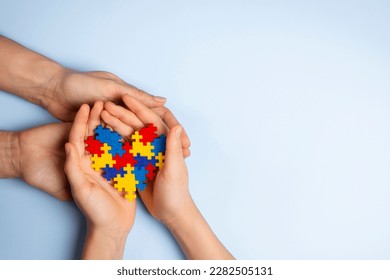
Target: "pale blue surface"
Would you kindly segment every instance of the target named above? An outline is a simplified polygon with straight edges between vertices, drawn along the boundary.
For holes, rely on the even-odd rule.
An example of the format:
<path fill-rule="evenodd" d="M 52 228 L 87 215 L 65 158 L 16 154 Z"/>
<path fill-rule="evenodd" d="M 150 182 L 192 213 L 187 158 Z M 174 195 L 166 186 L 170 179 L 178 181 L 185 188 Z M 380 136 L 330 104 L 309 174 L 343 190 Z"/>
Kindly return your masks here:
<path fill-rule="evenodd" d="M 191 192 L 200 209 L 218 236 L 238 259 L 390 259 L 390 31 L 390 1 L 111 1 L 22 1 L 0 0 L 0 33 L 66 65 L 81 70 L 105 70 L 113 72 L 129 82 L 154 94 L 168 97 L 168 105 L 185 126 L 192 140 L 192 156 L 188 161 Z M 0 180 L 0 259 L 65 259 L 78 257 L 85 232 L 85 221 L 73 203 L 60 202 L 18 180 Z M 181 251 L 166 229 L 151 218 L 140 204 L 135 226 L 128 239 L 125 255 L 126 259 L 170 259 L 183 258 Z M 53 121 L 49 114 L 34 105 L 1 92 L 0 129 L 21 129 Z"/>

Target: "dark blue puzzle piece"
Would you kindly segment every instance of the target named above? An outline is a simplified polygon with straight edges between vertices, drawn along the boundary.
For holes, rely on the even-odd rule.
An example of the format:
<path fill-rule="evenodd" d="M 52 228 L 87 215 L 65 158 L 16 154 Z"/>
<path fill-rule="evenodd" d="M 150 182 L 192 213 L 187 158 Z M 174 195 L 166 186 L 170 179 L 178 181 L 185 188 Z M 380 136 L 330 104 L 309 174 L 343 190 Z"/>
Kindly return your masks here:
<path fill-rule="evenodd" d="M 126 174 L 128 173 L 122 168 L 118 169 L 111 167 L 107 164 L 105 168 L 102 169 L 104 173 L 103 172 L 103 177 L 108 181 L 112 180 L 113 179 L 119 175 L 122 177 L 124 177 L 125 173 Z"/>
<path fill-rule="evenodd" d="M 154 166 L 156 166 L 157 161 L 156 161 L 155 157 L 151 157 L 153 158 L 150 160 L 145 156 L 141 156 L 140 154 L 136 154 L 138 155 L 134 156 L 134 160 L 136 160 L 137 161 L 136 166 L 140 168 L 146 168 L 146 166 L 150 163 Z"/>

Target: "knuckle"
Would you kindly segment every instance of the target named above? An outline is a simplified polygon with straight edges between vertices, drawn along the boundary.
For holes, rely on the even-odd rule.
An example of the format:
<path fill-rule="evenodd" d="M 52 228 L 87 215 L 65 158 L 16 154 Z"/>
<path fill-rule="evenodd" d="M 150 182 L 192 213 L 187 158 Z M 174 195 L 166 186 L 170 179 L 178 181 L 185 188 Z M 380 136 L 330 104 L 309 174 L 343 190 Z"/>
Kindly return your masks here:
<path fill-rule="evenodd" d="M 102 76 L 103 74 L 106 78 L 113 79 L 118 79 L 118 77 L 114 74 L 110 72 L 106 71 L 102 71 Z"/>
<path fill-rule="evenodd" d="M 145 92 L 143 90 L 136 88 L 136 94 L 135 94 L 138 99 L 143 99 L 141 98 L 145 97 Z"/>

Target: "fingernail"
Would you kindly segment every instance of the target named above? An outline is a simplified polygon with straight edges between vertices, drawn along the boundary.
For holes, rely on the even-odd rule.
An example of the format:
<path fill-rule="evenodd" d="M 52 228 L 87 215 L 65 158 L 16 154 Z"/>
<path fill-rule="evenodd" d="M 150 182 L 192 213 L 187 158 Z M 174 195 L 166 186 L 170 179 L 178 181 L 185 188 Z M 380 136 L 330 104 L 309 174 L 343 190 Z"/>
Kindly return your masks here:
<path fill-rule="evenodd" d="M 182 127 L 180 125 L 176 130 L 176 137 L 180 137 L 182 131 Z"/>
<path fill-rule="evenodd" d="M 160 102 L 161 102 L 161 103 L 166 101 L 166 98 L 164 97 L 159 96 L 155 96 L 153 97 L 155 101 Z"/>

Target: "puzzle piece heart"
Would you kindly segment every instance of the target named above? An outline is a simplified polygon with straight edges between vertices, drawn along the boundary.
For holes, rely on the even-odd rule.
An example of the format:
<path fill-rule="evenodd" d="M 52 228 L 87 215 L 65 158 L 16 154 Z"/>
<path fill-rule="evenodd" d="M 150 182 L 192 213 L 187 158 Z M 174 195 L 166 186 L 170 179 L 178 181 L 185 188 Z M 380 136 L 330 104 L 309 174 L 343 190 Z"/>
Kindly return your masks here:
<path fill-rule="evenodd" d="M 153 124 L 149 124 L 136 132 L 131 136 L 132 142 L 121 142 L 122 138 L 118 133 L 100 125 L 94 130 L 95 136 L 89 136 L 85 141 L 87 151 L 91 154 L 92 168 L 96 171 L 102 171 L 105 179 L 109 181 L 113 180 L 115 188 L 119 191 L 125 191 L 125 198 L 132 202 L 136 197 L 136 189 L 143 191 L 149 181 L 153 181 L 157 174 L 158 170 L 162 168 L 165 159 L 166 137 L 163 133 L 159 137 L 156 133 L 157 129 Z"/>

